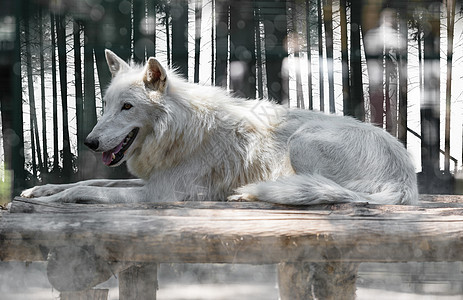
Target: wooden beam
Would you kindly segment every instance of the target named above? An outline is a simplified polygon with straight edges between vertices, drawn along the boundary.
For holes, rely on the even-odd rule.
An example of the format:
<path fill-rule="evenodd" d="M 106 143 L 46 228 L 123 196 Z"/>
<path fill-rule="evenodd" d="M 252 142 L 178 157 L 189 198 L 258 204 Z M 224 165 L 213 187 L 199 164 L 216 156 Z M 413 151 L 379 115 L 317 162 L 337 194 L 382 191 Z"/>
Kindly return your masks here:
<path fill-rule="evenodd" d="M 463 206 L 455 203 L 425 205 L 416 207 L 404 206 L 357 204 L 344 204 L 309 207 L 292 207 L 278 206 L 262 203 L 232 203 L 194 202 L 167 204 L 146 204 L 130 207 L 99 206 L 70 204 L 56 205 L 41 204 L 22 199 L 13 202 L 12 209 L 20 202 L 34 207 L 35 213 L 1 213 L 0 218 L 0 260 L 39 261 L 44 259 L 44 250 L 69 245 L 80 247 L 92 246 L 97 256 L 106 261 L 157 263 L 165 262 L 269 264 L 283 262 L 357 262 L 438 261 L 463 261 L 463 231 Z M 42 205 L 47 209 L 39 209 Z"/>

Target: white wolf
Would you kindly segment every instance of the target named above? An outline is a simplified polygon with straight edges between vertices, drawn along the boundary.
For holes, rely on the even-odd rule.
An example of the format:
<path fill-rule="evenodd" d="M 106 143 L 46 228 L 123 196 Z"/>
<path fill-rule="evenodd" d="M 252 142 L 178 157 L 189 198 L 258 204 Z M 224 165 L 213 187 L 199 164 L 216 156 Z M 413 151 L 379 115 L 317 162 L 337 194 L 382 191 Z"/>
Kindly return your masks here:
<path fill-rule="evenodd" d="M 232 199 L 253 200 L 299 205 L 333 202 L 360 201 L 383 204 L 414 204 L 418 197 L 415 171 L 408 154 L 400 142 L 380 128 L 345 117 L 334 116 L 305 110 L 289 109 L 268 101 L 247 100 L 235 98 L 222 89 L 189 83 L 177 76 L 174 72 L 166 71 L 155 58 L 149 58 L 145 67 L 131 66 L 107 49 L 106 58 L 113 78 L 104 98 L 105 112 L 85 141 L 93 151 L 103 152 L 103 162 L 109 166 L 117 166 L 126 160 L 129 171 L 140 179 L 136 180 L 90 180 L 71 184 L 38 186 L 22 192 L 23 197 L 38 197 L 44 201 L 109 203 L 147 201 L 220 200 Z"/>

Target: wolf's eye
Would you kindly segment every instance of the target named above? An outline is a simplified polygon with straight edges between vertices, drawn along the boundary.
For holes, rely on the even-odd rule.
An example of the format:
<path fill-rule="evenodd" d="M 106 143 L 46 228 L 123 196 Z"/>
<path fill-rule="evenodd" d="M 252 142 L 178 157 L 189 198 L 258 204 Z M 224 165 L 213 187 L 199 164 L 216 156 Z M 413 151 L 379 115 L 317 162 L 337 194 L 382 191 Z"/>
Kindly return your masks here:
<path fill-rule="evenodd" d="M 133 106 L 132 104 L 128 103 L 124 103 L 122 109 L 123 110 L 128 110 L 132 108 Z"/>

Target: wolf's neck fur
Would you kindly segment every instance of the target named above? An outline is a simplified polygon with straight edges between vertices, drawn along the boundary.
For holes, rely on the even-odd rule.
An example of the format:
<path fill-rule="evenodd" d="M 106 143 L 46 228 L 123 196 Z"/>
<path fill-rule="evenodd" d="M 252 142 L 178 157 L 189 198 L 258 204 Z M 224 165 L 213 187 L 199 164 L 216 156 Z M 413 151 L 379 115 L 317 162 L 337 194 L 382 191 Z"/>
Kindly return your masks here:
<path fill-rule="evenodd" d="M 273 135 L 276 127 L 285 117 L 286 109 L 282 107 L 267 101 L 246 100 L 230 97 L 226 91 L 214 87 L 191 84 L 173 75 L 169 76 L 166 101 L 166 118 L 163 130 L 156 130 L 150 135 L 146 136 L 142 147 L 137 156 L 130 160 L 128 165 L 131 172 L 140 177 L 146 179 L 148 175 L 154 172 L 175 168 L 188 169 L 194 172 L 201 185 L 206 185 L 210 196 L 223 196 L 220 191 L 212 191 L 225 187 L 232 189 L 247 183 L 277 178 L 284 171 L 282 165 L 286 155 L 284 149 L 275 149 L 275 147 L 285 147 L 275 143 Z M 276 151 L 280 152 L 281 156 L 270 155 Z"/>

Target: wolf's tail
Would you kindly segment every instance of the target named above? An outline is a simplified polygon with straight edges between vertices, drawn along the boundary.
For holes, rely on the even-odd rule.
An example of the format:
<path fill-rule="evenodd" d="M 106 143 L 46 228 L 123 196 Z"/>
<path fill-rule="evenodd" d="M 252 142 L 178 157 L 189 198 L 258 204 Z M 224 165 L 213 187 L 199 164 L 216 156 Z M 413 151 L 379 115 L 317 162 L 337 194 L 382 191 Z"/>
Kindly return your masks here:
<path fill-rule="evenodd" d="M 248 198 L 272 203 L 294 205 L 309 205 L 327 203 L 358 202 L 366 202 L 378 204 L 416 204 L 418 196 L 417 191 L 413 187 L 408 186 L 404 183 L 398 184 L 383 185 L 382 189 L 371 193 L 357 192 L 342 186 L 327 178 L 321 175 L 315 174 L 300 174 L 285 177 L 281 177 L 274 181 L 261 182 L 244 186 L 237 189 L 237 193 L 243 195 Z"/>

